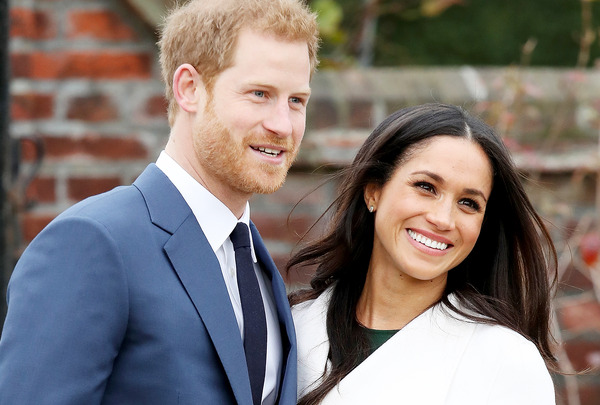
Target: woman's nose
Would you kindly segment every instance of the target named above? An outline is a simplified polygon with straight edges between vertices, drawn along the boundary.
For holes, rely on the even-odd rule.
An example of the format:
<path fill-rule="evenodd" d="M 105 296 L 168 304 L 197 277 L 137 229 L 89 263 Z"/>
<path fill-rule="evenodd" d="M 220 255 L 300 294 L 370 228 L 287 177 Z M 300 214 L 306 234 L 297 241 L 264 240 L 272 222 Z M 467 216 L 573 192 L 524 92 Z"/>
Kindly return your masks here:
<path fill-rule="evenodd" d="M 454 209 L 453 204 L 449 201 L 445 199 L 439 199 L 436 203 L 432 205 L 426 216 L 426 219 L 437 228 L 441 230 L 448 230 L 453 228 L 454 224 Z"/>

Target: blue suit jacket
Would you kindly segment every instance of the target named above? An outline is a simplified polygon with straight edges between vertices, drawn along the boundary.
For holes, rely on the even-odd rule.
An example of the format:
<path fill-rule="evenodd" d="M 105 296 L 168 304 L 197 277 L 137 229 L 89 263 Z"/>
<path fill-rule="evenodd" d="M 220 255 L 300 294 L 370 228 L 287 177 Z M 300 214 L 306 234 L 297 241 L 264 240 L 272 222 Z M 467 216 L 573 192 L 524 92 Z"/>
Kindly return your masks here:
<path fill-rule="evenodd" d="M 163 173 L 152 163 L 132 186 L 121 187 L 77 204 L 60 215 L 32 241 L 15 268 L 8 288 L 8 312 L 0 342 L 0 405 L 39 405 L 142 404 L 146 405 L 191 404 L 251 404 L 251 391 L 240 334 L 218 262 L 193 214 L 178 191 Z M 284 284 L 255 227 L 251 224 L 254 245 L 259 261 L 271 280 L 282 334 L 284 361 L 279 404 L 296 404 L 296 342 Z"/>

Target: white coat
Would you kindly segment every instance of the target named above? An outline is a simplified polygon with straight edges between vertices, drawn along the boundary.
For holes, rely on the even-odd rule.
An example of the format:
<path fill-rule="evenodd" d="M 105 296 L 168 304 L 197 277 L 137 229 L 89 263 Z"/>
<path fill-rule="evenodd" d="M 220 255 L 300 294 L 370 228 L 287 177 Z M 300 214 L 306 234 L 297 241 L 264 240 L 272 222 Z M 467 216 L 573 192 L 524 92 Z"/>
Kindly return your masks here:
<path fill-rule="evenodd" d="M 535 345 L 519 334 L 505 327 L 485 324 L 469 321 L 439 304 L 420 315 L 398 332 L 341 381 L 324 399 L 322 405 L 387 404 L 431 405 L 545 405 L 556 404 L 553 382 L 541 356 Z M 292 310 L 297 333 L 298 349 L 298 391 L 299 397 L 312 389 L 322 376 L 329 348 L 325 325 L 327 307 L 331 291 L 331 287 L 316 299 L 296 305 Z"/>

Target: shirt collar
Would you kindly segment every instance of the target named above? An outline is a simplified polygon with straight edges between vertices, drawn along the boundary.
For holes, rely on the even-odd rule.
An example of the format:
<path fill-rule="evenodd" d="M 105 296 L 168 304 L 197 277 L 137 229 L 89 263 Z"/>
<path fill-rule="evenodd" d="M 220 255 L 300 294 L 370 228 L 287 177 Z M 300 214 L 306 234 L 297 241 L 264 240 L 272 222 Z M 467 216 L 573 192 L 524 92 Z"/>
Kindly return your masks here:
<path fill-rule="evenodd" d="M 213 251 L 217 251 L 229 237 L 238 222 L 244 222 L 249 228 L 250 216 L 250 208 L 248 202 L 239 221 L 235 216 L 227 207 L 227 206 L 198 182 L 188 173 L 172 158 L 163 150 L 157 159 L 156 164 L 165 174 L 176 187 L 192 211 L 204 233 Z M 250 234 L 252 258 L 256 261 L 251 231 Z"/>

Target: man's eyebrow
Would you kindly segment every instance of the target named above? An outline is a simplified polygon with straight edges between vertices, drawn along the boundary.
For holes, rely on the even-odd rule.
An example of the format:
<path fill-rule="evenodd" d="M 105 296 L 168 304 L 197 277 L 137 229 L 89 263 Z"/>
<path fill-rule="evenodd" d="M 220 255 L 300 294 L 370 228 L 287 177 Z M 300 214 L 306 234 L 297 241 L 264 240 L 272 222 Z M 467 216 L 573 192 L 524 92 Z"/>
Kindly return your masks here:
<path fill-rule="evenodd" d="M 254 81 L 252 82 L 248 82 L 246 85 L 250 87 L 254 87 L 255 86 L 257 87 L 269 89 L 270 90 L 275 89 L 278 87 L 271 84 L 267 84 L 263 82 L 258 81 Z M 295 95 L 299 95 L 308 97 L 312 94 L 312 90 L 310 87 L 306 87 L 295 91 L 293 91 L 289 94 Z"/>
<path fill-rule="evenodd" d="M 311 93 L 312 95 L 312 91 L 309 87 L 308 89 L 302 90 L 298 92 L 292 93 L 293 94 L 301 95 L 303 96 L 310 97 Z"/>

